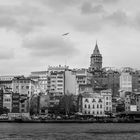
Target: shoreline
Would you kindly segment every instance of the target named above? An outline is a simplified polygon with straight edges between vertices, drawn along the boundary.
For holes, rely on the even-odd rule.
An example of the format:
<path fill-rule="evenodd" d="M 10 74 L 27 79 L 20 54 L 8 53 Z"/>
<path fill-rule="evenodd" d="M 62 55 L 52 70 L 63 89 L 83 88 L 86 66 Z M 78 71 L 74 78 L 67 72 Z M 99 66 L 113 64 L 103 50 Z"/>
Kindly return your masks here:
<path fill-rule="evenodd" d="M 140 123 L 140 121 L 125 121 L 127 120 L 119 121 L 100 121 L 86 120 L 0 120 L 0 123 Z"/>

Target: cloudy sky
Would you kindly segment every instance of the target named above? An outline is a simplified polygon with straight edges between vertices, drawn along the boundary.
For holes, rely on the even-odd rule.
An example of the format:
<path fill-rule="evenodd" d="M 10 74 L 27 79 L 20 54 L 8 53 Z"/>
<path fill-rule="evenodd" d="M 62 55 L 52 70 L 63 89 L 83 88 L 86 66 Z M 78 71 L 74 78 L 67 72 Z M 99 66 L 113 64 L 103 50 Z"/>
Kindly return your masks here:
<path fill-rule="evenodd" d="M 118 68 L 127 66 L 140 69 L 140 7 L 139 9 L 140 1 L 138 0 L 68 0 L 0 0 L 0 75 L 30 73 L 31 71 L 42 70 L 46 70 L 49 65 L 55 66 L 56 65 L 68 65 L 72 68 L 89 68 L 90 56 L 95 46 L 96 40 L 98 41 L 98 45 L 103 57 L 103 67 L 114 67 Z M 63 34 L 68 32 L 70 34 L 63 36 Z"/>

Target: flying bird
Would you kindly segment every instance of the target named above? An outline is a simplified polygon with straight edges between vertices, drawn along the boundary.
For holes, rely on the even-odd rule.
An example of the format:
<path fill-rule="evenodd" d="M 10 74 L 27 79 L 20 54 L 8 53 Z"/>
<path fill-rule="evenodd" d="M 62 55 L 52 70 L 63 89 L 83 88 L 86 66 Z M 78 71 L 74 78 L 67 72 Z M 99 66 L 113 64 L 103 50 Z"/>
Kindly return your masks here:
<path fill-rule="evenodd" d="M 68 35 L 70 33 L 65 33 L 63 34 L 61 35 L 63 36 Z"/>

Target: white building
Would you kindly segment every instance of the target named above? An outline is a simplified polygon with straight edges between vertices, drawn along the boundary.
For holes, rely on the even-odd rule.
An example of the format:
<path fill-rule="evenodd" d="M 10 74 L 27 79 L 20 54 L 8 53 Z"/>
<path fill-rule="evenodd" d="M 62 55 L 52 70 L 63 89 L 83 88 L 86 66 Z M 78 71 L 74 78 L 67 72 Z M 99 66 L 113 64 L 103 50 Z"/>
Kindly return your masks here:
<path fill-rule="evenodd" d="M 107 112 L 111 112 L 112 110 L 112 91 L 110 90 L 102 90 L 101 92 L 101 96 L 103 96 L 104 100 L 104 110 Z"/>
<path fill-rule="evenodd" d="M 23 77 L 15 77 L 12 81 L 12 91 L 15 93 L 19 93 L 20 95 L 22 94 L 26 95 L 24 94 L 28 95 L 29 98 L 32 94 L 33 94 L 36 89 L 36 82 L 34 81 L 30 78 L 22 76 Z"/>
<path fill-rule="evenodd" d="M 20 106 L 19 104 L 20 108 L 20 112 L 23 113 L 28 112 L 29 110 L 29 101 L 32 95 L 35 93 L 36 89 L 36 82 L 30 78 L 22 76 L 23 77 L 15 77 L 12 81 L 12 91 L 15 93 L 19 93 L 20 97 Z"/>
<path fill-rule="evenodd" d="M 72 94 L 76 95 L 76 88 L 77 84 L 76 79 L 76 75 L 75 71 L 71 70 L 70 70 L 68 66 L 64 66 L 58 65 L 60 66 L 53 67 L 49 67 L 48 70 L 48 88 L 49 92 L 57 95 Z"/>
<path fill-rule="evenodd" d="M 0 86 L 6 88 L 13 90 L 12 89 L 12 80 L 15 79 L 13 78 L 17 76 L 15 75 L 2 75 L 4 76 L 0 76 Z"/>
<path fill-rule="evenodd" d="M 48 89 L 48 84 L 47 86 L 48 80 L 48 71 L 33 71 L 35 72 L 31 72 L 30 77 L 32 79 L 38 83 L 37 85 L 38 87 L 37 86 L 38 92 L 38 93 L 41 92 L 45 93 Z"/>
<path fill-rule="evenodd" d="M 131 72 L 123 71 L 120 76 L 120 97 L 123 98 L 125 97 L 125 92 L 132 92 L 132 75 L 129 73 Z"/>
<path fill-rule="evenodd" d="M 64 95 L 64 90 L 65 92 L 64 87 L 64 83 L 65 85 L 64 81 L 65 83 L 64 78 L 64 72 L 62 71 L 60 72 L 50 72 L 49 74 L 48 83 L 48 87 L 49 93 L 56 95 Z"/>
<path fill-rule="evenodd" d="M 77 83 L 76 79 L 76 75 L 75 71 L 70 70 L 66 70 L 65 73 L 65 94 L 71 94 L 76 95 Z"/>
<path fill-rule="evenodd" d="M 4 92 L 3 97 L 3 107 L 7 108 L 9 111 L 10 113 L 12 110 L 12 93 L 8 93 Z"/>
<path fill-rule="evenodd" d="M 79 106 L 79 112 L 80 112 L 85 115 L 103 116 L 107 115 L 106 114 L 106 112 L 112 112 L 112 96 L 111 98 L 112 94 L 111 96 L 110 91 L 103 91 L 100 93 L 84 93 L 80 95 L 79 96 L 78 104 Z"/>

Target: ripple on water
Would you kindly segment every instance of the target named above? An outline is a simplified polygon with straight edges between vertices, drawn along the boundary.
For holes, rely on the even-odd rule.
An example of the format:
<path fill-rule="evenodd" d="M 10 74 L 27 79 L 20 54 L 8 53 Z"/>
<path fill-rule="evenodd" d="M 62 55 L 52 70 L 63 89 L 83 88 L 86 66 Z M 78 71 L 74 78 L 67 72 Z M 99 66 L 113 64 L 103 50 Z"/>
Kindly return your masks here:
<path fill-rule="evenodd" d="M 91 124 L 73 124 L 49 124 L 27 124 L 21 123 L 23 124 L 15 123 L 1 123 L 0 130 L 0 139 L 5 140 L 134 140 L 139 140 L 140 138 L 140 124 L 124 124 L 120 123 L 116 124 L 109 123 L 97 124 L 99 123 Z"/>

